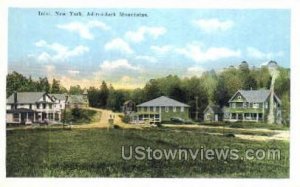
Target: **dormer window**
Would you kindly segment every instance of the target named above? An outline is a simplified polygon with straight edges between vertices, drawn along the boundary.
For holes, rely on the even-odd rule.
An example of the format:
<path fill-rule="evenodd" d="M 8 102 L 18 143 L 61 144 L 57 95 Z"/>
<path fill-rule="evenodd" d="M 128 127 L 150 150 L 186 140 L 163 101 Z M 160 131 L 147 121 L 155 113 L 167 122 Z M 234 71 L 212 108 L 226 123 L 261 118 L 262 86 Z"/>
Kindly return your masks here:
<path fill-rule="evenodd" d="M 243 98 L 239 95 L 238 97 L 237 95 L 237 99 L 240 100 Z"/>

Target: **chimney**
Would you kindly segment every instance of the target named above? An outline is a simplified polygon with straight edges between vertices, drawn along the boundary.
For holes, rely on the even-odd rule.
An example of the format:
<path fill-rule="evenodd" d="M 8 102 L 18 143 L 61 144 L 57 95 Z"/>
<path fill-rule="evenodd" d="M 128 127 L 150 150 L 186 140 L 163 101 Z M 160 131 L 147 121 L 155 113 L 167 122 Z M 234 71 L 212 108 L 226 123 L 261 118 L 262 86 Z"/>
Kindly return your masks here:
<path fill-rule="evenodd" d="M 14 104 L 18 103 L 17 102 L 17 92 L 15 91 L 13 92 L 14 100 Z"/>

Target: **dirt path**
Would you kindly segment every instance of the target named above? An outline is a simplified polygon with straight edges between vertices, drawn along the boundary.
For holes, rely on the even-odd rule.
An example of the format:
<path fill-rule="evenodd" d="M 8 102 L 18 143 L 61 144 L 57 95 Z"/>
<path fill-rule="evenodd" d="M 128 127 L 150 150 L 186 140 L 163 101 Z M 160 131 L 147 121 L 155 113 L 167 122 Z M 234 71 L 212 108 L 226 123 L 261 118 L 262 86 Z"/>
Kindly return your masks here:
<path fill-rule="evenodd" d="M 163 126 L 178 128 L 208 128 L 217 129 L 236 130 L 248 132 L 259 132 L 274 133 L 274 135 L 272 136 L 253 135 L 239 134 L 235 134 L 235 136 L 242 139 L 259 141 L 276 140 L 290 141 L 289 140 L 289 138 L 290 134 L 288 130 L 275 130 L 255 128 L 251 129 L 237 128 L 239 129 L 234 128 L 217 126 L 215 127 L 211 126 L 199 125 L 176 125 L 168 124 Z M 218 135 L 222 135 L 222 133 L 207 133 L 209 134 Z"/>
<path fill-rule="evenodd" d="M 124 115 L 121 113 L 112 112 L 111 110 L 102 109 L 94 108 L 89 107 L 91 108 L 88 109 L 96 111 L 101 112 L 101 114 L 100 121 L 99 121 L 84 125 L 75 125 L 71 128 L 108 128 L 109 124 L 109 119 L 114 119 L 114 124 L 115 124 L 123 128 L 142 128 L 142 126 L 138 126 L 129 124 L 124 124 L 126 123 L 122 122 L 120 115 Z"/>

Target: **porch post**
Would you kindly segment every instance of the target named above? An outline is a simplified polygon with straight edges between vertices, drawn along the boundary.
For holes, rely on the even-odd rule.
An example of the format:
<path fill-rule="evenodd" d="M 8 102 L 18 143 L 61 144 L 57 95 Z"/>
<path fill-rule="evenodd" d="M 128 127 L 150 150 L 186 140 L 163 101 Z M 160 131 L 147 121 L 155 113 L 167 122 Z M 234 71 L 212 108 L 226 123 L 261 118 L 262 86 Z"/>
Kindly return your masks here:
<path fill-rule="evenodd" d="M 36 113 L 34 111 L 33 116 L 33 122 L 37 121 L 36 120 Z"/>
<path fill-rule="evenodd" d="M 258 118 L 259 116 L 257 112 L 256 121 L 260 120 Z"/>
<path fill-rule="evenodd" d="M 28 120 L 28 111 L 26 114 L 26 123 Z"/>
<path fill-rule="evenodd" d="M 21 113 L 19 113 L 19 122 L 21 122 Z"/>
<path fill-rule="evenodd" d="M 61 119 L 61 113 L 58 113 L 58 117 L 60 119 L 58 119 L 60 123 Z"/>
<path fill-rule="evenodd" d="M 229 113 L 229 120 L 233 119 L 232 118 L 232 113 Z"/>
<path fill-rule="evenodd" d="M 244 122 L 245 119 L 245 113 L 242 113 L 242 118 Z"/>

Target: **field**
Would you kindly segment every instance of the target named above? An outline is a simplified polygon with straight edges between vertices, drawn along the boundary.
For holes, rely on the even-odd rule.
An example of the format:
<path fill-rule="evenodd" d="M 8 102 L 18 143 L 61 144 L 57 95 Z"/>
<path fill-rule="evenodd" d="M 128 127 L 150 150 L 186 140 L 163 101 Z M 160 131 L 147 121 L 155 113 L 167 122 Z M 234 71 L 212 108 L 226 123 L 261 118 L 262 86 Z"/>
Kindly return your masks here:
<path fill-rule="evenodd" d="M 7 131 L 7 177 L 223 177 L 272 178 L 285 178 L 289 177 L 289 142 L 272 140 L 273 141 L 260 141 L 244 140 L 236 138 L 212 135 L 204 133 L 207 129 L 195 129 L 193 130 L 181 129 L 175 131 L 171 128 L 154 128 L 136 129 L 77 129 L 65 130 L 57 128 L 33 129 L 23 129 Z M 239 155 L 243 156 L 244 151 L 248 148 L 257 149 L 272 149 L 276 148 L 281 150 L 280 160 L 257 159 L 249 160 L 244 159 L 232 160 L 228 159 L 224 160 L 207 160 L 195 159 L 181 160 L 177 159 L 173 160 L 167 160 L 163 159 L 159 160 L 123 160 L 121 154 L 121 146 L 128 146 L 131 145 L 136 146 L 140 145 L 147 147 L 162 149 L 196 149 L 202 147 L 213 149 L 214 148 L 222 148 L 226 146 L 240 150 Z"/>

